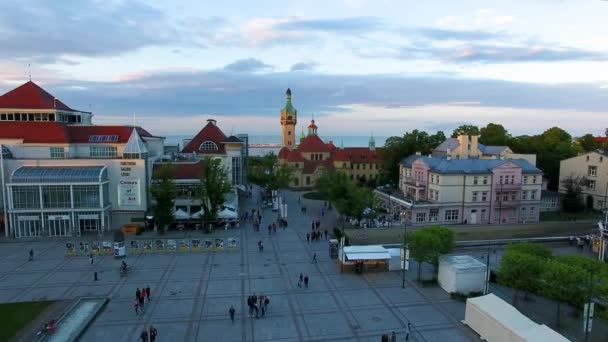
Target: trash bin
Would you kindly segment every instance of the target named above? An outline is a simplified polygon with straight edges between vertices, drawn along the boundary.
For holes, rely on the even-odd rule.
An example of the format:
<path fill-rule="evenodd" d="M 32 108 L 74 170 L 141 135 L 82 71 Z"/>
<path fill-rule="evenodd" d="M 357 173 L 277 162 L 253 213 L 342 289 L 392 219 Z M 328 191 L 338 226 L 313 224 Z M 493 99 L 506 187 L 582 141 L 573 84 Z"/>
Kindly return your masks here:
<path fill-rule="evenodd" d="M 330 239 L 329 242 L 329 255 L 331 259 L 338 259 L 339 255 L 339 244 L 337 239 Z"/>

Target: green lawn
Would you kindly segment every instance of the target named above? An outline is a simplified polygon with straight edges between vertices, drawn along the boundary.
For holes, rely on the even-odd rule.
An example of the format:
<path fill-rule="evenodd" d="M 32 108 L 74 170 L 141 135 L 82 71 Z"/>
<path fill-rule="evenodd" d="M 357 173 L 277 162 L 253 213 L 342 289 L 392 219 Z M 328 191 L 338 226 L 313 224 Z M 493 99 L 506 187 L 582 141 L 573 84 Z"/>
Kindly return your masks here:
<path fill-rule="evenodd" d="M 52 301 L 39 301 L 37 302 L 30 302 L 14 303 L 0 304 L 0 320 L 2 327 L 0 330 L 0 341 L 7 341 L 34 319 L 46 308 L 54 302 Z"/>
<path fill-rule="evenodd" d="M 302 195 L 304 198 L 314 200 L 325 200 L 325 198 L 320 192 L 314 191 L 313 192 L 309 192 Z"/>
<path fill-rule="evenodd" d="M 584 220 L 599 220 L 604 218 L 603 214 L 596 211 L 584 211 L 577 213 L 553 212 L 540 212 L 540 221 L 570 221 L 577 220 L 575 221 Z"/>

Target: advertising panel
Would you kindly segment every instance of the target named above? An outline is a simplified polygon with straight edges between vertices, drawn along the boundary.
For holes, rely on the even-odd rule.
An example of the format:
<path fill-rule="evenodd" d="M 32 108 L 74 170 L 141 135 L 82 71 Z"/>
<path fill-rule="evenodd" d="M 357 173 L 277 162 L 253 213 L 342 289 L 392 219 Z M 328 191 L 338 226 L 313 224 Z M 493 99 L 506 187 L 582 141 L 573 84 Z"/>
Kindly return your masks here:
<path fill-rule="evenodd" d="M 137 178 L 124 178 L 119 180 L 118 189 L 119 194 L 118 198 L 119 202 L 119 206 L 139 206 L 141 202 L 140 193 L 140 180 Z"/>
<path fill-rule="evenodd" d="M 140 242 L 137 240 L 132 240 L 130 243 L 130 250 L 131 254 L 139 254 L 141 251 L 140 246 L 141 248 Z"/>
<path fill-rule="evenodd" d="M 80 242 L 79 245 L 79 251 L 80 255 L 88 255 L 90 251 L 90 247 L 88 242 Z"/>
<path fill-rule="evenodd" d="M 143 252 L 144 254 L 148 254 L 152 252 L 152 241 L 150 240 L 144 240 L 143 243 Z"/>
<path fill-rule="evenodd" d="M 103 241 L 102 244 L 103 250 L 103 254 L 108 256 L 113 254 L 112 243 L 109 241 Z"/>
<path fill-rule="evenodd" d="M 189 252 L 190 250 L 189 245 L 189 241 L 184 239 L 182 240 L 180 240 L 179 247 L 179 251 L 182 252 Z"/>
<path fill-rule="evenodd" d="M 206 251 L 210 251 L 213 250 L 213 241 L 209 239 L 205 239 L 204 241 L 205 245 L 205 249 Z"/>
<path fill-rule="evenodd" d="M 100 243 L 99 241 L 94 241 L 93 243 L 92 241 L 92 246 L 91 253 L 96 256 L 97 254 L 98 256 L 101 252 Z"/>
<path fill-rule="evenodd" d="M 176 240 L 170 239 L 168 240 L 167 241 L 167 251 L 170 252 L 176 252 L 177 248 L 177 245 Z"/>
<path fill-rule="evenodd" d="M 224 240 L 220 238 L 216 238 L 215 241 L 215 249 L 216 251 L 220 251 L 224 250 Z"/>
<path fill-rule="evenodd" d="M 232 237 L 227 239 L 227 245 L 228 249 L 232 250 L 236 250 L 237 248 L 237 243 L 236 238 L 235 238 Z"/>
<path fill-rule="evenodd" d="M 156 240 L 155 241 L 155 251 L 159 253 L 164 253 L 165 251 L 165 241 L 160 239 Z"/>
<path fill-rule="evenodd" d="M 196 252 L 200 252 L 202 249 L 201 245 L 201 241 L 198 239 L 192 239 L 191 241 L 192 251 Z"/>

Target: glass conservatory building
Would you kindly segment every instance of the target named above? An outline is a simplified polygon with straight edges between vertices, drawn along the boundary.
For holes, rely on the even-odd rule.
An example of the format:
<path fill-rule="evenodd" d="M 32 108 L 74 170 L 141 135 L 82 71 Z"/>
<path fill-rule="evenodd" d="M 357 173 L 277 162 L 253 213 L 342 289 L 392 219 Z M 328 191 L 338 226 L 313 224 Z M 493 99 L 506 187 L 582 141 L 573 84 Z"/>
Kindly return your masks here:
<path fill-rule="evenodd" d="M 26 237 L 51 236 L 79 236 L 84 233 L 93 233 L 101 235 L 110 225 L 110 217 L 109 184 L 106 166 L 78 166 L 66 167 L 44 166 L 21 166 L 13 172 L 7 185 L 8 189 L 8 214 L 13 236 L 17 238 Z"/>

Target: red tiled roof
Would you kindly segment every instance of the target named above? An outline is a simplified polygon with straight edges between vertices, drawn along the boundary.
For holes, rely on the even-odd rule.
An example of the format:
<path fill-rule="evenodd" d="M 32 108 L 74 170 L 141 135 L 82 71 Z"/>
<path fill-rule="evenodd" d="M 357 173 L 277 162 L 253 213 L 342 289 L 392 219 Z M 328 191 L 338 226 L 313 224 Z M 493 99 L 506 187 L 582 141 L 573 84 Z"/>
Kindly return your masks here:
<path fill-rule="evenodd" d="M 290 150 L 286 147 L 282 147 L 279 152 L 278 154 L 278 158 L 281 159 L 286 159 L 288 156 L 290 152 Z"/>
<path fill-rule="evenodd" d="M 306 137 L 298 146 L 298 151 L 303 152 L 330 152 L 330 148 L 316 135 L 311 134 Z"/>
<path fill-rule="evenodd" d="M 323 167 L 327 169 L 333 169 L 333 163 L 331 160 L 327 160 L 319 161 L 321 160 L 313 161 L 305 160 L 303 169 L 302 173 L 307 174 L 311 174 L 315 172 L 319 167 Z"/>
<path fill-rule="evenodd" d="M 333 151 L 334 150 L 338 149 L 337 148 L 333 143 L 333 141 L 329 141 L 327 144 L 328 148 Z"/>
<path fill-rule="evenodd" d="M 594 137 L 594 140 L 599 143 L 604 143 L 607 139 L 608 141 L 608 138 L 606 137 Z"/>
<path fill-rule="evenodd" d="M 204 170 L 203 160 L 197 162 L 183 163 L 177 163 L 173 164 L 175 170 L 175 174 L 174 179 L 185 180 L 196 180 L 200 179 L 201 175 Z M 153 174 L 159 170 L 164 164 L 162 163 L 155 163 L 153 166 Z"/>
<path fill-rule="evenodd" d="M 304 161 L 304 160 L 299 150 L 291 150 L 288 155 L 287 157 L 287 161 L 290 162 L 299 162 Z"/>
<path fill-rule="evenodd" d="M 34 82 L 30 81 L 8 92 L 0 97 L 0 108 L 39 109 L 57 109 L 67 111 L 75 111 L 34 83 Z"/>
<path fill-rule="evenodd" d="M 381 161 L 378 152 L 381 148 L 377 148 L 373 151 L 366 147 L 347 147 L 347 148 L 335 150 L 333 155 L 333 159 L 337 161 L 349 161 L 353 163 L 380 163 Z"/>
<path fill-rule="evenodd" d="M 93 135 L 118 135 L 118 140 L 114 143 L 126 143 L 130 136 L 132 130 L 132 126 L 99 126 L 93 125 L 75 126 L 69 125 L 59 122 L 26 122 L 4 121 L 0 123 L 0 139 L 16 139 L 21 140 L 25 143 L 89 143 L 89 137 Z M 136 127 L 137 131 L 142 138 L 153 137 L 150 133 L 140 127 Z"/>
<path fill-rule="evenodd" d="M 26 122 L 4 121 L 0 123 L 0 139 L 10 139 L 23 140 L 24 143 L 69 143 L 71 140 L 66 125 L 60 122 Z"/>
<path fill-rule="evenodd" d="M 207 154 L 208 153 L 225 154 L 224 144 L 223 143 L 227 138 L 223 132 L 212 122 L 208 122 L 207 124 L 182 150 L 183 153 L 187 153 L 198 152 Z M 206 141 L 210 141 L 215 143 L 218 147 L 218 151 L 201 151 L 200 148 L 201 144 Z"/>

